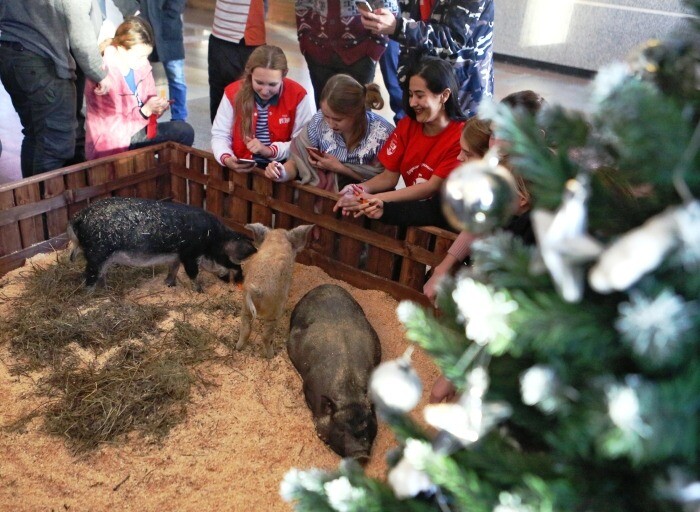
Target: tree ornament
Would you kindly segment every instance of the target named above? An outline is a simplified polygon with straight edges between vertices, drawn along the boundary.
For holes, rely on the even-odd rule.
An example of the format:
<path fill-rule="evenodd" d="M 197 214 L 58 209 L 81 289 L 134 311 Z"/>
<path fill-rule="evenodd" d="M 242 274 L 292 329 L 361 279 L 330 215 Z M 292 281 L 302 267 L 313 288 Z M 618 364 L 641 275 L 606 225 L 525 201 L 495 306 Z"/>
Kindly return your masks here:
<path fill-rule="evenodd" d="M 402 499 L 413 497 L 422 492 L 430 494 L 434 494 L 437 488 L 430 480 L 424 469 L 427 459 L 433 455 L 433 451 L 431 445 L 425 442 L 414 439 L 408 439 L 404 448 L 402 459 L 396 464 L 389 473 L 387 479 L 397 498 Z"/>
<path fill-rule="evenodd" d="M 354 510 L 360 510 L 359 506 L 366 496 L 366 491 L 362 488 L 354 487 L 346 476 L 340 476 L 339 478 L 325 483 L 323 488 L 328 499 L 328 502 L 333 509 L 339 512 L 351 512 Z"/>
<path fill-rule="evenodd" d="M 430 425 L 449 434 L 465 447 L 478 441 L 497 423 L 511 414 L 511 407 L 506 402 L 496 402 L 484 403 L 484 397 L 489 385 L 488 375 L 484 367 L 478 366 L 467 375 L 467 384 L 466 389 L 456 404 L 437 404 L 426 406 L 424 410 L 424 417 Z"/>
<path fill-rule="evenodd" d="M 594 289 L 601 293 L 626 290 L 637 282 L 643 275 L 656 269 L 668 254 L 680 246 L 684 239 L 690 244 L 688 253 L 700 252 L 696 245 L 700 245 L 700 236 L 696 234 L 700 229 L 700 204 L 697 200 L 685 205 L 668 208 L 662 213 L 650 218 L 643 224 L 625 234 L 605 249 L 598 261 L 589 274 L 589 282 Z"/>
<path fill-rule="evenodd" d="M 518 195 L 515 181 L 511 173 L 504 167 L 499 165 L 495 154 L 489 153 L 481 160 L 463 164 L 453 171 L 446 180 L 442 192 L 442 208 L 445 216 L 453 227 L 475 234 L 482 234 L 490 231 L 497 227 L 505 225 L 518 209 Z"/>
<path fill-rule="evenodd" d="M 482 346 L 489 345 L 493 352 L 502 352 L 514 336 L 514 332 L 508 323 L 508 316 L 518 309 L 518 304 L 504 291 L 492 292 L 489 287 L 463 275 L 459 280 L 453 292 L 453 298 L 466 323 L 465 331 L 468 338 Z"/>
<path fill-rule="evenodd" d="M 555 214 L 537 209 L 533 210 L 532 217 L 534 231 L 540 253 L 546 267 L 549 272 L 560 295 L 568 302 L 579 302 L 582 298 L 584 286 L 584 271 L 582 264 L 597 257 L 601 251 L 601 244 L 587 234 L 587 202 L 589 195 L 589 177 L 581 173 L 577 178 L 567 181 L 561 205 Z"/>
<path fill-rule="evenodd" d="M 369 382 L 369 394 L 373 402 L 384 411 L 393 413 L 404 414 L 412 410 L 420 401 L 422 390 L 422 384 L 418 375 L 411 365 L 411 355 L 413 351 L 413 346 L 409 346 L 405 352 L 400 358 L 382 363 L 374 370 Z"/>
<path fill-rule="evenodd" d="M 687 302 L 680 296 L 667 289 L 655 297 L 648 297 L 639 292 L 632 291 L 629 302 L 622 303 L 617 307 L 621 317 L 614 323 L 622 338 L 631 348 L 637 356 L 643 357 L 652 363 L 662 365 L 675 357 L 683 342 L 691 341 L 692 337 L 685 336 L 693 327 L 693 322 L 699 313 L 697 303 L 693 301 Z"/>

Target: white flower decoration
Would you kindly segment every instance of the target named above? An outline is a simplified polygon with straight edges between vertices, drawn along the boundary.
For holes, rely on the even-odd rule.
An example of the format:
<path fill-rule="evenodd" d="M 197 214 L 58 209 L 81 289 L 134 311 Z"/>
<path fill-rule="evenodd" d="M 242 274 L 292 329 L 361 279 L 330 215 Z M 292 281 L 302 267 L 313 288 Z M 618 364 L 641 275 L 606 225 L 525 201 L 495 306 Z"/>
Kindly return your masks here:
<path fill-rule="evenodd" d="M 642 437 L 648 436 L 651 432 L 650 427 L 643 422 L 640 413 L 640 407 L 638 395 L 634 388 L 638 387 L 639 383 L 639 379 L 635 377 L 628 377 L 626 385 L 611 385 L 606 392 L 608 403 L 608 412 L 614 424 L 622 430 L 626 432 L 633 432 Z"/>
<path fill-rule="evenodd" d="M 628 64 L 621 62 L 616 62 L 600 68 L 593 84 L 593 90 L 591 95 L 591 99 L 596 102 L 600 102 L 604 101 L 617 89 L 621 86 L 630 74 L 631 70 Z"/>
<path fill-rule="evenodd" d="M 357 507 L 359 501 L 365 498 L 365 493 L 364 489 L 353 487 L 347 477 L 343 476 L 324 484 L 324 488 L 330 505 L 339 512 L 350 512 Z"/>
<path fill-rule="evenodd" d="M 312 469 L 308 471 L 301 471 L 296 468 L 291 468 L 285 475 L 280 485 L 280 494 L 283 500 L 287 502 L 291 502 L 296 498 L 298 494 L 305 490 L 307 491 L 319 493 L 323 490 L 322 478 L 324 474 L 320 469 Z"/>
<path fill-rule="evenodd" d="M 507 323 L 508 316 L 519 308 L 517 303 L 509 298 L 504 292 L 492 292 L 488 287 L 469 278 L 461 278 L 453 293 L 453 298 L 466 322 L 466 334 L 470 339 L 483 346 L 495 341 L 509 341 L 514 337 L 514 332 Z"/>
<path fill-rule="evenodd" d="M 501 492 L 499 495 L 499 503 L 493 510 L 493 512 L 534 512 L 534 508 L 526 504 L 522 503 L 522 498 L 518 495 L 507 492 Z"/>
<path fill-rule="evenodd" d="M 420 308 L 416 303 L 409 301 L 403 300 L 405 301 L 401 301 L 397 307 L 396 311 L 398 319 L 404 324 L 410 321 L 411 317 L 418 313 Z"/>
<path fill-rule="evenodd" d="M 629 302 L 621 303 L 618 308 L 620 316 L 614 325 L 625 342 L 629 344 L 636 354 L 663 361 L 669 359 L 679 347 L 682 337 L 693 325 L 693 317 L 698 313 L 696 302 L 685 302 L 683 298 L 667 289 L 654 298 L 649 298 L 638 292 L 631 292 Z"/>
<path fill-rule="evenodd" d="M 404 456 L 397 465 L 392 468 L 388 475 L 387 479 L 394 492 L 395 496 L 399 499 L 404 499 L 413 497 L 422 492 L 426 492 L 431 494 L 435 492 L 436 488 L 425 472 L 417 468 L 411 463 L 406 455 L 406 450 L 404 450 Z M 417 453 L 411 455 L 421 461 L 421 456 L 420 452 L 423 448 L 419 448 Z M 411 441 L 410 439 L 406 448 Z M 413 440 L 417 443 L 421 442 Z"/>

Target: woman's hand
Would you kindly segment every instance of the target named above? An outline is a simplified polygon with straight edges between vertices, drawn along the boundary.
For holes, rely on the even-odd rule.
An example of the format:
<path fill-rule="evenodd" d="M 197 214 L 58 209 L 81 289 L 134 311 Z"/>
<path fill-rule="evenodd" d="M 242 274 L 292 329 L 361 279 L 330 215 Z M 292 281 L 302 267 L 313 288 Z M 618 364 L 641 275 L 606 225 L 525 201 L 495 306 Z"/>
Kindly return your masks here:
<path fill-rule="evenodd" d="M 170 103 L 167 99 L 156 96 L 152 96 L 154 97 L 149 98 L 141 108 L 142 112 L 147 116 L 154 114 L 159 117 L 170 107 Z"/>
<path fill-rule="evenodd" d="M 329 171 L 338 173 L 342 173 L 344 165 L 333 155 L 324 152 L 321 156 L 316 156 L 309 154 L 309 161 L 311 165 L 317 168 Z"/>
<path fill-rule="evenodd" d="M 240 173 L 250 173 L 255 166 L 255 162 L 241 162 L 234 156 L 230 156 L 225 158 L 223 162 L 226 167 Z"/>
<path fill-rule="evenodd" d="M 289 176 L 285 167 L 281 162 L 273 161 L 268 164 L 264 171 L 265 176 L 273 181 L 278 182 L 284 182 L 289 180 Z"/>
<path fill-rule="evenodd" d="M 396 16 L 387 9 L 383 8 L 379 8 L 371 12 L 367 12 L 361 11 L 361 22 L 365 28 L 375 34 L 385 34 L 389 35 L 395 33 L 397 22 Z"/>
<path fill-rule="evenodd" d="M 364 215 L 374 220 L 380 219 L 383 215 L 384 210 L 383 209 L 384 201 L 365 192 L 362 197 L 366 199 L 366 202 L 360 202 L 359 208 L 354 216 Z"/>
<path fill-rule="evenodd" d="M 259 139 L 246 137 L 246 147 L 251 153 L 259 155 L 264 158 L 269 158 L 273 156 L 273 152 L 271 148 L 262 143 Z"/>

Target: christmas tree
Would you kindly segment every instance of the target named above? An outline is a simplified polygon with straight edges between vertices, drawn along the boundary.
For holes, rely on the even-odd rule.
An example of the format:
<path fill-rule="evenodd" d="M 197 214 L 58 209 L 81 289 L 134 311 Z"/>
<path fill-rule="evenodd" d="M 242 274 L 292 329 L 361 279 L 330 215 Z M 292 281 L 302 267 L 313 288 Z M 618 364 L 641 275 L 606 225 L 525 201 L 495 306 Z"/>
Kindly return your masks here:
<path fill-rule="evenodd" d="M 472 512 L 587 511 L 700 511 L 700 200 L 700 25 L 695 18 L 692 33 L 663 42 L 650 41 L 625 63 L 602 68 L 595 79 L 589 115 L 549 105 L 535 118 L 501 107 L 490 109 L 497 136 L 507 144 L 511 168 L 528 182 L 532 195 L 536 247 L 528 247 L 508 233 L 497 231 L 473 244 L 472 267 L 444 283 L 438 295 L 439 315 L 406 301 L 396 311 L 407 330 L 407 338 L 427 351 L 458 389 L 458 402 L 426 406 L 422 414 L 438 433 L 429 434 L 405 415 L 418 402 L 409 391 L 419 389 L 407 358 L 382 364 L 370 387 L 382 419 L 391 423 L 399 447 L 388 456 L 391 468 L 385 482 L 368 478 L 356 463 L 345 459 L 336 471 L 290 469 L 281 486 L 281 495 L 299 511 L 467 511 Z M 472 173 L 494 172 L 485 164 L 470 164 Z M 509 193 L 494 181 L 493 197 Z M 399 382 L 407 394 L 391 397 Z M 700 17 L 700 1 L 693 0 L 690 7 Z M 465 225 L 475 224 L 476 217 L 462 219 Z M 465 200 L 447 195 L 444 202 Z M 481 221 L 496 213 L 483 211 Z"/>

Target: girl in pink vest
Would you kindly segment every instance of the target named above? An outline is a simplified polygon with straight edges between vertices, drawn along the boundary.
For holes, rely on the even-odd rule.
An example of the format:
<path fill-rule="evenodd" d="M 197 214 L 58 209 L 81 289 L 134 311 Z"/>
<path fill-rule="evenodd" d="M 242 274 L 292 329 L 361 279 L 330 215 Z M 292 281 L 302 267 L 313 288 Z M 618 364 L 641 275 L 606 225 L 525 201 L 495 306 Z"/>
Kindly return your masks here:
<path fill-rule="evenodd" d="M 291 140 L 314 115 L 313 101 L 300 84 L 286 77 L 288 70 L 286 57 L 281 49 L 275 46 L 264 45 L 255 49 L 247 61 L 243 78 L 227 86 L 212 126 L 212 152 L 221 164 L 237 172 L 249 172 L 256 166 L 263 168 L 271 161 L 284 161 L 289 157 Z"/>
<path fill-rule="evenodd" d="M 88 80 L 85 88 L 86 110 L 86 158 L 93 159 L 167 141 L 173 141 L 191 146 L 194 140 L 194 128 L 182 121 L 170 121 L 156 124 L 156 120 L 169 108 L 169 100 L 158 96 L 148 57 L 153 50 L 154 39 L 151 27 L 143 18 L 135 17 L 126 17 L 116 30 L 114 38 L 104 42 L 103 62 L 113 85 L 106 95 L 97 95 L 94 91 L 96 84 Z M 147 130 L 150 118 L 152 127 Z"/>

